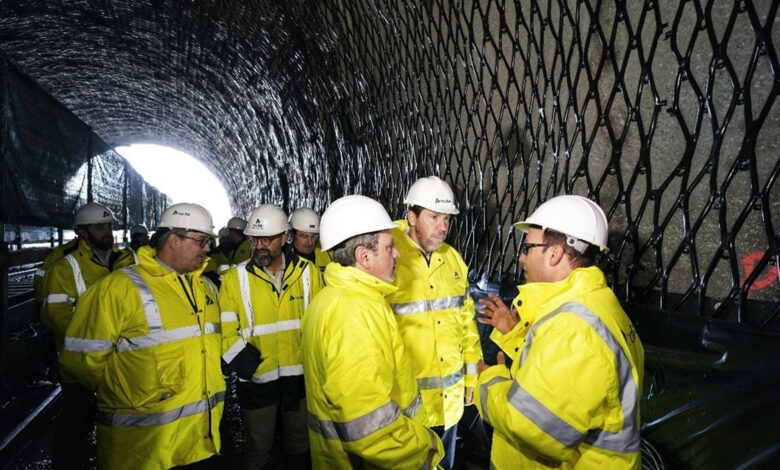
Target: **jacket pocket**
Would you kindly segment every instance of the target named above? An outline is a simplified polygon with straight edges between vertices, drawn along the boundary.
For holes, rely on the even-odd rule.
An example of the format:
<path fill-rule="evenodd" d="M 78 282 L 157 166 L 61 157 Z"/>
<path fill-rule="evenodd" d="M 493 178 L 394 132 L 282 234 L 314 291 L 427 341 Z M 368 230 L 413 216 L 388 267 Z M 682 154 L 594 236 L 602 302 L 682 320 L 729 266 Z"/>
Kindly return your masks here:
<path fill-rule="evenodd" d="M 155 397 L 156 401 L 163 401 L 183 391 L 186 374 L 186 358 L 184 348 L 180 347 L 171 347 L 168 345 L 155 346 L 154 355 L 155 367 L 159 392 L 159 396 Z"/>

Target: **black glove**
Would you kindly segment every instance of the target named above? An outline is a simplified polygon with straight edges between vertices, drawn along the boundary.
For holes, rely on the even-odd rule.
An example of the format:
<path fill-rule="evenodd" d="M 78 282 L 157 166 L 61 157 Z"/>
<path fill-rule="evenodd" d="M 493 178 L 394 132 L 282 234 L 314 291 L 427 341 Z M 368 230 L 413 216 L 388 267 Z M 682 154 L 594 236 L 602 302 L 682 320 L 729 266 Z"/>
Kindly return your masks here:
<path fill-rule="evenodd" d="M 251 380 L 257 368 L 263 361 L 260 351 L 255 346 L 248 342 L 246 346 L 241 352 L 239 352 L 230 364 L 230 366 L 237 374 L 239 378 L 246 380 Z"/>
<path fill-rule="evenodd" d="M 297 411 L 300 404 L 300 399 L 304 397 L 305 393 L 305 389 L 302 376 L 293 376 L 291 377 L 282 377 L 280 381 L 281 389 L 281 404 L 284 411 Z"/>

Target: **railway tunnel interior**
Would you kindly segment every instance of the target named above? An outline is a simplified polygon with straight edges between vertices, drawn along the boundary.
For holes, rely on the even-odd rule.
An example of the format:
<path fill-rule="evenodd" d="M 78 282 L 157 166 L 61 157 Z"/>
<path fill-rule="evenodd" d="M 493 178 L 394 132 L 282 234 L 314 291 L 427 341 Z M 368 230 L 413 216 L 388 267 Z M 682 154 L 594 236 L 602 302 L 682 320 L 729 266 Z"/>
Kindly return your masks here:
<path fill-rule="evenodd" d="M 225 184 L 234 212 L 247 215 L 259 203 L 277 203 L 287 211 L 306 205 L 322 211 L 330 201 L 347 194 L 365 194 L 383 202 L 392 216 L 403 216 L 402 195 L 419 176 L 438 174 L 454 187 L 460 210 L 448 236 L 469 265 L 475 297 L 493 291 L 509 297 L 522 276 L 515 259 L 521 240 L 511 226 L 553 195 L 568 193 L 591 197 L 607 211 L 610 224 L 610 256 L 603 265 L 608 279 L 634 321 L 648 351 L 643 405 L 644 434 L 663 465 L 693 467 L 758 467 L 780 460 L 780 443 L 764 424 L 780 418 L 777 401 L 780 297 L 780 228 L 779 149 L 777 0 L 642 2 L 564 0 L 516 2 L 490 0 L 432 1 L 225 2 L 105 1 L 46 2 L 1 0 L 0 5 L 0 50 L 4 56 L 2 166 L 29 173 L 42 154 L 14 147 L 20 102 L 12 100 L 20 86 L 9 74 L 27 77 L 87 126 L 95 138 L 79 144 L 89 161 L 116 162 L 111 147 L 144 142 L 166 145 L 196 156 Z M 5 206 L 14 183 L 3 170 L 3 224 L 66 228 L 68 211 L 44 211 L 44 218 Z M 153 222 L 159 202 L 153 198 L 139 212 Z M 81 166 L 56 181 L 36 184 L 65 186 Z M 87 168 L 112 168 L 97 162 Z"/>

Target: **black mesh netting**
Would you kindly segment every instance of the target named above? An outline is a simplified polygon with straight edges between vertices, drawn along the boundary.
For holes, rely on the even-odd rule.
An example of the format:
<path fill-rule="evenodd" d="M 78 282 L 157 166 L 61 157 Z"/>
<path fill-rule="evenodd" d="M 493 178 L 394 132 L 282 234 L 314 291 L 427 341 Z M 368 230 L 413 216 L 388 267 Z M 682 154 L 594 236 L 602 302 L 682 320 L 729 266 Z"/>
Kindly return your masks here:
<path fill-rule="evenodd" d="M 339 196 L 356 192 L 381 199 L 394 216 L 402 216 L 401 198 L 416 178 L 436 173 L 454 185 L 461 210 L 450 239 L 463 253 L 478 287 L 519 281 L 515 257 L 521 240 L 510 226 L 555 194 L 570 193 L 592 197 L 609 213 L 612 261 L 606 270 L 619 297 L 629 301 L 648 354 L 642 409 L 645 435 L 661 447 L 644 453 L 648 468 L 662 468 L 660 451 L 671 468 L 745 468 L 776 464 L 778 443 L 771 427 L 780 415 L 777 399 L 777 338 L 770 333 L 754 334 L 721 318 L 774 330 L 780 326 L 780 227 L 778 112 L 778 0 L 581 1 L 577 0 L 285 1 L 71 1 L 0 1 L 0 49 L 111 145 L 153 141 L 189 152 L 214 169 L 227 188 L 236 212 L 245 215 L 259 203 L 276 202 L 288 210 L 307 204 L 321 210 Z M 136 179 L 126 178 L 132 214 L 139 211 L 134 194 L 150 194 Z M 698 314 L 705 319 L 659 311 L 658 307 Z M 66 145 L 81 150 L 87 143 L 73 139 Z M 104 198 L 115 201 L 121 191 L 115 187 Z M 144 202 L 144 215 L 155 211 Z"/>
<path fill-rule="evenodd" d="M 87 202 L 102 203 L 113 209 L 123 228 L 142 223 L 153 228 L 168 200 L 155 188 L 146 183 L 126 161 L 93 133 L 90 128 L 0 56 L 0 108 L 3 124 L 0 136 L 0 161 L 2 165 L 2 222 L 43 227 L 73 228 L 73 216 L 77 208 Z"/>
<path fill-rule="evenodd" d="M 228 2 L 211 0 L 184 7 L 168 2 L 0 2 L 0 46 L 109 143 L 152 141 L 186 150 L 210 165 L 224 181 L 237 212 L 246 215 L 257 203 L 278 202 L 288 210 L 306 204 L 321 210 L 335 197 L 358 192 L 381 199 L 395 216 L 402 216 L 401 198 L 414 179 L 434 172 L 454 184 L 462 211 L 450 235 L 479 279 L 514 283 L 518 274 L 515 260 L 519 239 L 510 226 L 554 194 L 571 193 L 593 197 L 609 214 L 614 262 L 607 270 L 621 299 L 713 317 L 735 319 L 754 326 L 768 326 L 777 320 L 780 197 L 776 182 L 780 166 L 777 106 L 777 1 L 481 1 L 384 2 L 380 1 L 307 2 Z"/>
<path fill-rule="evenodd" d="M 773 35 L 778 2 L 585 2 L 581 1 L 481 2 L 459 1 L 402 5 L 380 2 L 328 3 L 317 12 L 324 25 L 323 40 L 311 43 L 327 72 L 316 77 L 341 77 L 336 88 L 330 80 L 315 82 L 317 92 L 328 97 L 334 119 L 324 120 L 324 135 L 341 130 L 344 150 L 327 152 L 336 171 L 362 183 L 362 191 L 382 197 L 397 214 L 403 193 L 415 178 L 433 171 L 456 185 L 462 212 L 452 235 L 472 268 L 490 276 L 513 269 L 519 241 L 510 224 L 526 216 L 545 199 L 560 193 L 584 194 L 600 203 L 610 218 L 610 247 L 616 259 L 610 274 L 621 297 L 673 309 L 690 309 L 706 315 L 724 316 L 736 310 L 741 321 L 757 323 L 778 316 L 775 303 L 770 317 L 750 318 L 746 299 L 780 299 L 778 276 L 780 193 L 776 183 L 780 165 L 776 135 L 780 114 L 774 106 L 778 92 L 777 59 Z"/>

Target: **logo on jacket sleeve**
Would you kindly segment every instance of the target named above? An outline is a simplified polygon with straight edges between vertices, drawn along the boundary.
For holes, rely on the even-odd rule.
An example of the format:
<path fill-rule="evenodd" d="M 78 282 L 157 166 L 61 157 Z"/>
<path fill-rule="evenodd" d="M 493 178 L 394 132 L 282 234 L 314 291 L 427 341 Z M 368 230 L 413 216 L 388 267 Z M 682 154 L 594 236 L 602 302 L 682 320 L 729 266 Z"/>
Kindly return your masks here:
<path fill-rule="evenodd" d="M 215 304 L 214 300 L 208 295 L 206 295 L 206 305 L 211 305 Z"/>
<path fill-rule="evenodd" d="M 454 274 L 454 279 L 456 280 L 460 280 L 461 278 L 461 277 L 458 271 L 455 271 Z"/>

